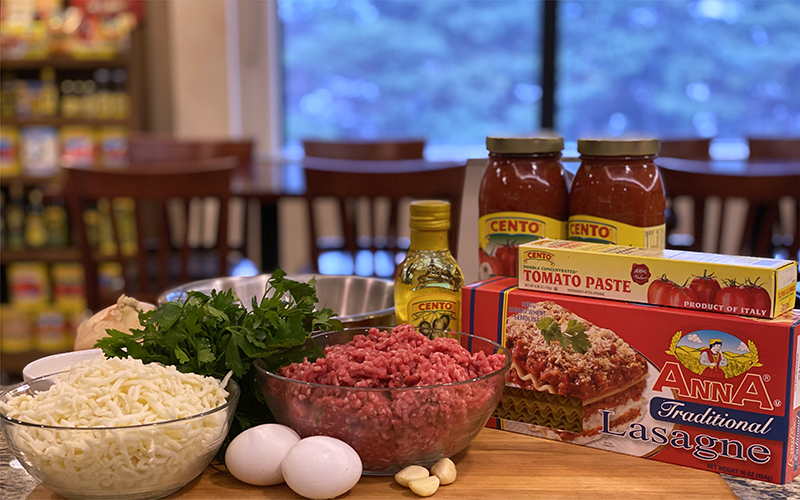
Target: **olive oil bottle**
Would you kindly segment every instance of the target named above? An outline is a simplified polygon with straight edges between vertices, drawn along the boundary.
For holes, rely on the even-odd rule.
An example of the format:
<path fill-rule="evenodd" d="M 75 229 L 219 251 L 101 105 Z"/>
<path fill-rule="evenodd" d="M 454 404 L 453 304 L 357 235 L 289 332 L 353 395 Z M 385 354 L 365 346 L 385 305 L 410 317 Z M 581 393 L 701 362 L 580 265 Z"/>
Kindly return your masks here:
<path fill-rule="evenodd" d="M 463 285 L 462 271 L 450 252 L 448 245 L 448 231 L 450 227 L 450 206 L 448 202 L 433 200 L 413 201 L 410 208 L 411 240 L 409 250 L 404 261 L 399 266 L 395 280 L 394 297 L 397 324 L 408 323 L 413 324 L 419 332 L 431 337 L 446 336 L 448 331 L 460 331 L 460 319 L 461 289 Z"/>

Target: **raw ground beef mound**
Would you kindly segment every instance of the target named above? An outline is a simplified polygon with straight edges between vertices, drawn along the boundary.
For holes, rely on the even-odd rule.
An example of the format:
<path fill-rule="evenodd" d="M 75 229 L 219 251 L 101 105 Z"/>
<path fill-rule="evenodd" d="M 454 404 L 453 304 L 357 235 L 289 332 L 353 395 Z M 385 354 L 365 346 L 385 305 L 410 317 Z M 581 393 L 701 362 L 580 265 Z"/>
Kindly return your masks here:
<path fill-rule="evenodd" d="M 476 378 L 502 369 L 506 362 L 504 354 L 471 353 L 452 338 L 430 339 L 416 332 L 412 325 L 400 325 L 389 332 L 371 328 L 367 335 L 357 335 L 347 344 L 326 346 L 325 357 L 312 362 L 296 363 L 283 368 L 278 374 L 291 379 L 340 387 L 316 388 L 272 380 L 268 389 L 270 395 L 283 401 L 288 413 L 284 417 L 302 436 L 322 434 L 339 438 L 353 446 L 361 457 L 365 470 L 391 472 L 399 465 L 425 461 L 429 457 L 454 454 L 464 448 L 479 431 L 496 405 L 505 381 L 504 375 L 467 384 L 413 389 L 413 387 L 447 384 Z M 401 390 L 357 390 L 353 388 L 410 388 Z"/>
<path fill-rule="evenodd" d="M 396 326 L 391 332 L 371 328 L 367 335 L 358 335 L 345 344 L 327 346 L 324 350 L 325 356 L 312 363 L 307 361 L 290 365 L 280 370 L 280 375 L 288 378 L 321 384 L 352 387 L 406 387 L 444 384 L 476 378 L 501 369 L 505 361 L 505 356 L 498 354 L 486 356 L 482 351 L 473 355 L 453 338 L 438 338 L 431 340 L 415 331 L 413 325 Z"/>

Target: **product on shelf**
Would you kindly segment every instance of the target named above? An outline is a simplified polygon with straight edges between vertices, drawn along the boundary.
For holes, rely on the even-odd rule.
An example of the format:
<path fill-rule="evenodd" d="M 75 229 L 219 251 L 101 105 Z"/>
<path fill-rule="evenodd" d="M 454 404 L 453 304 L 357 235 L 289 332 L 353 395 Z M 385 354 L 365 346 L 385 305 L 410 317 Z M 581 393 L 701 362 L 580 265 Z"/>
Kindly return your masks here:
<path fill-rule="evenodd" d="M 12 182 L 9 186 L 9 195 L 6 207 L 4 212 L 6 232 L 6 239 L 5 246 L 10 250 L 22 250 L 25 246 L 24 232 L 25 216 L 24 185 L 20 182 Z"/>
<path fill-rule="evenodd" d="M 18 133 L 16 128 L 3 125 L 0 128 L 0 174 L 4 175 L 18 175 L 21 171 L 18 159 Z"/>
<path fill-rule="evenodd" d="M 127 71 L 122 68 L 116 68 L 112 73 L 113 90 L 111 93 L 111 101 L 110 118 L 122 120 L 129 118 L 130 114 L 130 97 L 127 91 Z"/>
<path fill-rule="evenodd" d="M 66 126 L 61 128 L 60 132 L 61 138 L 61 159 L 62 165 L 69 167 L 90 167 L 94 165 L 95 161 L 95 139 L 93 131 L 91 127 L 79 126 Z"/>
<path fill-rule="evenodd" d="M 80 263 L 53 263 L 51 269 L 53 303 L 60 311 L 70 311 L 76 313 L 80 313 L 86 308 L 85 285 L 84 269 Z"/>
<path fill-rule="evenodd" d="M 60 197 L 56 197 L 47 204 L 44 210 L 44 221 L 47 233 L 47 246 L 53 248 L 61 248 L 68 247 L 70 242 L 68 215 L 66 209 L 64 200 Z"/>
<path fill-rule="evenodd" d="M 78 118 L 81 113 L 81 97 L 75 80 L 70 79 L 66 79 L 61 82 L 60 89 L 61 89 L 60 110 L 60 115 L 64 118 Z"/>
<path fill-rule="evenodd" d="M 26 208 L 24 236 L 26 248 L 41 248 L 46 246 L 47 242 L 47 232 L 44 219 L 44 208 L 42 189 L 34 188 L 29 191 L 28 198 L 28 204 Z"/>
<path fill-rule="evenodd" d="M 58 172 L 59 164 L 59 146 L 58 131 L 55 127 L 43 126 L 28 126 L 21 128 L 20 139 L 20 151 L 19 160 L 24 174 L 32 176 L 53 176 Z"/>
<path fill-rule="evenodd" d="M 137 0 L 72 0 L 68 2 L 59 0 L 37 1 L 9 0 L 2 4 L 0 11 L 0 31 L 2 35 L 1 56 L 8 59 L 44 59 L 52 54 L 65 53 L 76 59 L 108 59 L 129 48 L 130 34 L 142 18 L 143 10 L 142 2 Z"/>
<path fill-rule="evenodd" d="M 45 352 L 56 352 L 71 348 L 71 339 L 67 332 L 65 318 L 63 313 L 51 306 L 40 306 L 33 312 L 35 325 L 34 334 L 34 345 L 35 349 Z"/>
<path fill-rule="evenodd" d="M 31 350 L 34 345 L 29 311 L 21 310 L 8 304 L 4 304 L 0 306 L 0 315 L 3 319 L 0 322 L 0 351 L 6 354 L 12 354 L 24 352 Z"/>
<path fill-rule="evenodd" d="M 15 114 L 14 80 L 15 78 L 14 74 L 9 72 L 0 73 L 0 115 L 4 118 L 13 118 Z"/>
<path fill-rule="evenodd" d="M 43 305 L 47 305 L 50 299 L 50 291 L 47 264 L 43 262 L 12 262 L 7 267 L 7 278 L 9 289 L 9 302 L 18 309 L 29 311 Z"/>
<path fill-rule="evenodd" d="M 56 80 L 56 74 L 54 68 L 47 66 L 40 70 L 40 83 L 36 103 L 36 111 L 39 116 L 56 116 L 59 108 L 59 89 Z"/>
<path fill-rule="evenodd" d="M 128 135 L 125 127 L 105 127 L 98 130 L 98 145 L 100 162 L 103 166 L 112 168 L 119 167 L 124 167 L 128 162 Z"/>

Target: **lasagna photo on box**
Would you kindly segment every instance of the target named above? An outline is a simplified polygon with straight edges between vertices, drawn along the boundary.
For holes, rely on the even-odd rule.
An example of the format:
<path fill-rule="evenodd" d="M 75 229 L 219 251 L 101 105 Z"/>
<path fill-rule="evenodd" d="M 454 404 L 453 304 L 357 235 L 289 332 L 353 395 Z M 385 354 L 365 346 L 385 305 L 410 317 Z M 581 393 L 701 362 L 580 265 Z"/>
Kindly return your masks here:
<path fill-rule="evenodd" d="M 511 353 L 512 361 L 507 387 L 495 416 L 507 420 L 527 423 L 548 437 L 581 444 L 600 439 L 603 422 L 602 409 L 613 412 L 610 422 L 611 430 L 622 429 L 645 416 L 647 400 L 644 395 L 647 385 L 648 361 L 614 332 L 593 324 L 554 302 L 544 301 L 528 305 L 526 311 L 508 318 L 505 330 L 505 344 Z"/>

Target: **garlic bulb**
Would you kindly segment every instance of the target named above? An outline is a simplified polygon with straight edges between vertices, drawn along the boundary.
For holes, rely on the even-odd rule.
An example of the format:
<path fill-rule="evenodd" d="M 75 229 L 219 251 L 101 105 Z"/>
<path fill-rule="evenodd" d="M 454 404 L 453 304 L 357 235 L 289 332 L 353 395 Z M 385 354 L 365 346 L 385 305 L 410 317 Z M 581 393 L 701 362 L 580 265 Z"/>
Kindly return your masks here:
<path fill-rule="evenodd" d="M 140 302 L 134 298 L 122 295 L 115 304 L 100 311 L 80 324 L 77 329 L 77 334 L 74 346 L 74 350 L 92 349 L 99 338 L 107 336 L 106 329 L 115 329 L 126 333 L 132 330 L 137 330 L 141 328 L 138 316 L 139 311 L 147 311 L 157 309 L 154 305 L 144 302 Z"/>

